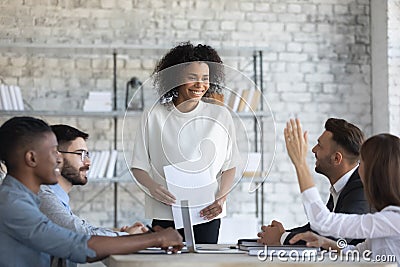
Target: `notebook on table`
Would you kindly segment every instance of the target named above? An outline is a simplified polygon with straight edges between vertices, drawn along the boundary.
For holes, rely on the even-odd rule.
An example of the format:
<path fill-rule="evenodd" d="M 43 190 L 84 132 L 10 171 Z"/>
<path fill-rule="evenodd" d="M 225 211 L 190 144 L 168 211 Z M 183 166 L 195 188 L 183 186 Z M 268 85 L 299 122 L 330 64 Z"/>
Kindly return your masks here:
<path fill-rule="evenodd" d="M 256 256 L 261 254 L 258 252 L 262 250 L 261 255 L 265 255 L 265 252 L 269 256 L 274 256 L 272 255 L 283 257 L 287 257 L 295 255 L 300 255 L 305 254 L 310 255 L 317 254 L 320 250 L 320 248 L 309 247 L 305 246 L 293 245 L 281 245 L 267 246 L 263 244 L 257 242 L 257 239 L 238 239 L 238 249 L 248 252 L 249 255 L 254 255 Z"/>

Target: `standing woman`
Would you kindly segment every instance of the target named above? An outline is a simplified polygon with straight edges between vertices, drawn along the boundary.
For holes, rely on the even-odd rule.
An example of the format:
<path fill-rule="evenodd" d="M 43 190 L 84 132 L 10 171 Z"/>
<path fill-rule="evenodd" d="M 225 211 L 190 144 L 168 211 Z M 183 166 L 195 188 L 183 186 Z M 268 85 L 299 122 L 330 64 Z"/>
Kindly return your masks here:
<path fill-rule="evenodd" d="M 236 169 L 239 163 L 239 157 L 233 120 L 227 108 L 202 101 L 221 90 L 220 86 L 224 79 L 224 75 L 222 61 L 216 51 L 209 46 L 200 44 L 195 46 L 188 42 L 179 45 L 168 52 L 160 61 L 154 71 L 155 79 L 154 84 L 159 96 L 159 102 L 143 114 L 141 125 L 136 137 L 133 155 L 132 173 L 140 184 L 147 188 L 150 194 L 146 194 L 145 203 L 146 217 L 153 219 L 151 226 L 174 227 L 171 205 L 175 204 L 175 196 L 167 190 L 163 166 L 184 162 L 199 162 L 199 168 L 191 171 L 208 170 L 215 184 L 214 192 L 215 202 L 200 211 L 200 216 L 209 221 L 194 226 L 194 235 L 197 243 L 217 243 L 220 225 L 219 215 L 224 211 L 227 195 L 232 188 Z M 179 231 L 183 236 L 183 228 Z"/>
<path fill-rule="evenodd" d="M 303 204 L 312 229 L 323 235 L 331 235 L 335 237 L 365 239 L 363 243 L 353 246 L 347 246 L 343 250 L 356 250 L 361 253 L 367 250 L 372 252 L 373 259 L 381 259 L 390 255 L 395 255 L 398 266 L 400 266 L 400 146 L 400 137 L 388 134 L 379 134 L 371 137 L 363 143 L 360 153 L 361 157 L 359 169 L 360 177 L 363 183 L 366 197 L 370 204 L 377 212 L 363 215 L 353 214 L 343 214 L 330 212 L 323 203 L 315 186 L 306 161 L 308 143 L 307 132 L 303 133 L 299 119 L 288 121 L 285 131 L 285 140 L 288 153 L 296 169 L 300 190 L 302 194 Z M 289 242 L 294 243 L 300 240 L 305 240 L 308 246 L 322 247 L 326 249 L 330 248 L 339 251 L 344 248 L 337 246 L 336 242 L 311 232 L 295 235 Z"/>

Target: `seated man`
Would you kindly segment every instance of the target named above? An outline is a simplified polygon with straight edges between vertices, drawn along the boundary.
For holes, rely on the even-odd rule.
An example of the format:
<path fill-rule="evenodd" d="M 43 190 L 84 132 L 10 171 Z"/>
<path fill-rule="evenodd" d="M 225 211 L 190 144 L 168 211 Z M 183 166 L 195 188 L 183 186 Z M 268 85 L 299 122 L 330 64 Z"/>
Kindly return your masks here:
<path fill-rule="evenodd" d="M 367 213 L 371 210 L 364 196 L 363 186 L 358 173 L 358 165 L 361 146 L 364 140 L 364 136 L 361 130 L 353 124 L 341 119 L 329 118 L 325 124 L 325 130 L 319 138 L 317 144 L 313 147 L 312 151 L 315 155 L 316 160 L 315 167 L 316 172 L 324 175 L 328 178 L 331 185 L 330 190 L 331 194 L 327 205 L 328 209 L 337 213 L 351 213 L 360 214 Z M 259 238 L 259 242 L 269 245 L 289 244 L 289 240 L 295 235 L 302 232 L 311 231 L 309 224 L 286 231 L 281 223 L 274 220 L 269 226 L 262 226 L 262 232 L 258 233 Z M 363 240 L 348 240 L 349 244 L 355 245 Z M 304 244 L 303 240 L 297 243 L 297 245 Z"/>
<path fill-rule="evenodd" d="M 48 219 L 39 209 L 39 200 L 37 195 L 41 184 L 53 184 L 57 183 L 56 177 L 59 173 L 61 160 L 59 156 L 57 140 L 49 125 L 42 120 L 30 117 L 14 117 L 3 124 L 0 128 L 0 161 L 4 162 L 8 172 L 0 187 L 0 266 L 50 266 L 50 255 L 62 258 L 67 258 L 74 262 L 96 261 L 113 254 L 128 254 L 152 246 L 166 248 L 170 247 L 173 252 L 178 251 L 183 245 L 181 236 L 176 230 L 166 229 L 155 233 L 134 235 L 119 237 L 93 236 L 74 232 L 59 226 Z"/>
<path fill-rule="evenodd" d="M 86 142 L 89 135 L 77 129 L 67 125 L 53 125 L 51 127 L 56 136 L 58 144 L 58 149 L 61 154 L 62 161 L 63 161 L 60 174 L 57 177 L 58 184 L 52 185 L 42 185 L 39 193 L 40 203 L 40 209 L 50 220 L 63 227 L 79 233 L 85 233 L 91 235 L 116 236 L 129 234 L 144 233 L 148 230 L 143 224 L 138 222 L 129 227 L 123 227 L 120 232 L 114 231 L 110 229 L 93 226 L 86 221 L 73 214 L 69 205 L 69 198 L 68 194 L 74 185 L 84 185 L 88 182 L 87 175 L 91 163 Z"/>

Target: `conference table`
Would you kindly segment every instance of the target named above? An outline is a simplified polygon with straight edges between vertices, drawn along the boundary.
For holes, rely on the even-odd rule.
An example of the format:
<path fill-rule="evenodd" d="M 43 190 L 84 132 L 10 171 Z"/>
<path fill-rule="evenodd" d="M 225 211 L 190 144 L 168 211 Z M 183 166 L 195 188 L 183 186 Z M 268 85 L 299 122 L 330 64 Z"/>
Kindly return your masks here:
<path fill-rule="evenodd" d="M 395 267 L 398 265 L 394 262 L 376 262 L 366 261 L 361 258 L 357 260 L 349 259 L 343 259 L 332 257 L 325 255 L 312 260 L 307 259 L 284 257 L 274 257 L 260 258 L 257 256 L 250 256 L 246 253 L 238 254 L 209 254 L 187 253 L 182 253 L 178 254 L 140 254 L 118 255 L 111 255 L 102 262 L 108 267 L 190 267 L 198 266 L 211 267 L 259 267 L 268 265 L 268 267 L 311 266 L 337 267 L 340 265 L 344 265 L 362 267 Z"/>

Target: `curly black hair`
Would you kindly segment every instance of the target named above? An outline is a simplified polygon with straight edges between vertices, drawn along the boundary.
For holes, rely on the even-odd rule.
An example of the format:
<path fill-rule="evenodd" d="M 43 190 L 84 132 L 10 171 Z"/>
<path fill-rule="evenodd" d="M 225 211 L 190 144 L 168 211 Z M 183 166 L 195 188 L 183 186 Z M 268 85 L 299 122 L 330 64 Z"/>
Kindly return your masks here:
<path fill-rule="evenodd" d="M 180 84 L 179 77 L 180 70 L 186 66 L 186 63 L 201 61 L 207 64 L 209 68 L 210 78 L 210 86 L 204 96 L 205 98 L 210 97 L 211 94 L 216 93 L 222 93 L 221 85 L 224 80 L 224 73 L 222 61 L 215 49 L 207 45 L 199 44 L 195 46 L 189 42 L 184 42 L 173 48 L 159 61 L 153 73 L 154 77 L 154 85 L 160 97 L 159 101 L 163 104 L 170 104 L 174 97 L 177 97 L 178 88 Z"/>

